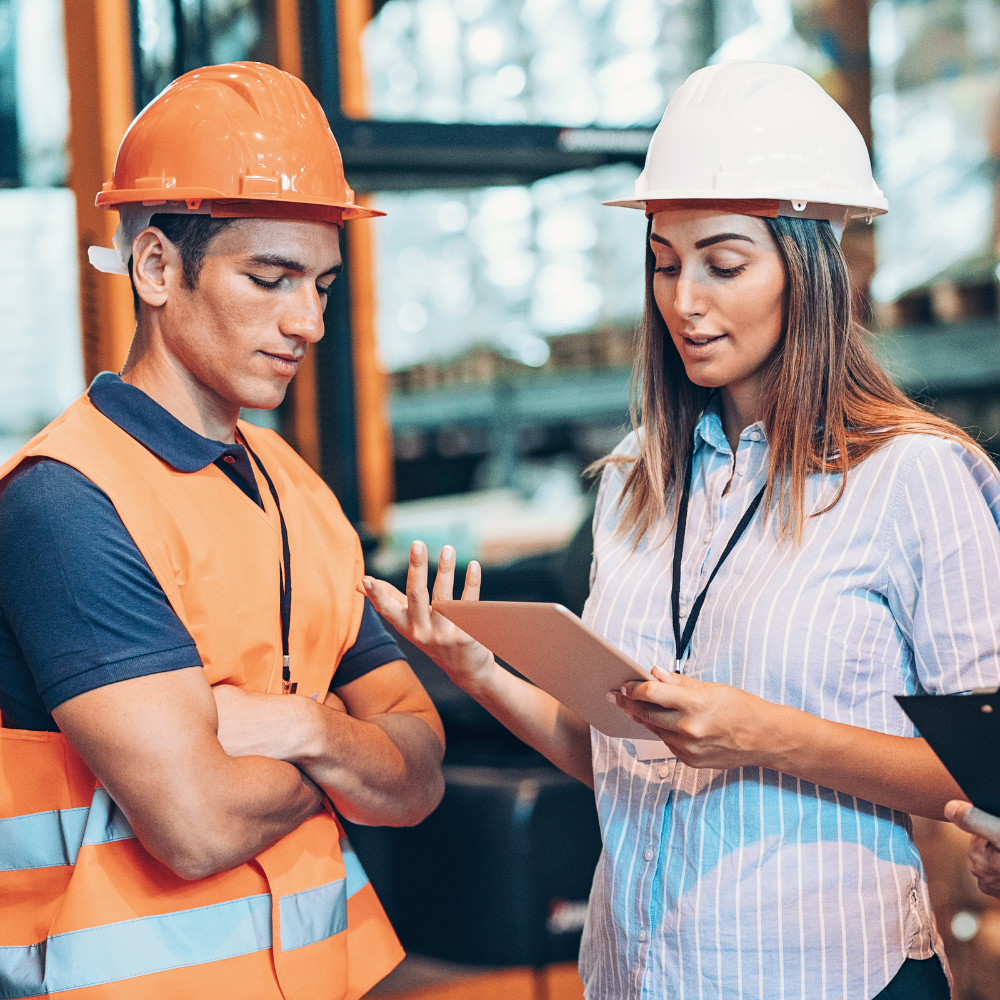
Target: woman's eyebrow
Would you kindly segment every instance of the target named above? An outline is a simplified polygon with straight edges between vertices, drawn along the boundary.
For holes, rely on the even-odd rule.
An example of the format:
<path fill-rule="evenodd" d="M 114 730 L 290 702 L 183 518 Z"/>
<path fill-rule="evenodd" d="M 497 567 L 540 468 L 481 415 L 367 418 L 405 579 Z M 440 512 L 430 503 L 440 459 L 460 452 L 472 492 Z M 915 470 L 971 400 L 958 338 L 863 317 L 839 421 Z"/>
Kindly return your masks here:
<path fill-rule="evenodd" d="M 658 242 L 668 247 L 672 248 L 672 244 L 669 241 L 655 233 L 650 233 L 650 240 Z"/>
<path fill-rule="evenodd" d="M 696 249 L 701 249 L 722 242 L 730 240 L 742 240 L 754 244 L 754 240 L 750 237 L 746 235 L 737 233 L 722 233 L 699 240 L 694 245 Z"/>

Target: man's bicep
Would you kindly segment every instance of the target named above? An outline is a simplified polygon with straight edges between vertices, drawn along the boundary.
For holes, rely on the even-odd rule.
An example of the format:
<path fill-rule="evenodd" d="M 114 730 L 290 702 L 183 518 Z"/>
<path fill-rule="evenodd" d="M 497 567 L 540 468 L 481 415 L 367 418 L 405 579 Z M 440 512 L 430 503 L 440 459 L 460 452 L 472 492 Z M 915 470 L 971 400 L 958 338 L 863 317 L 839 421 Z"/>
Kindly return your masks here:
<path fill-rule="evenodd" d="M 408 714 L 424 720 L 444 745 L 444 730 L 432 701 L 406 660 L 399 660 L 383 665 L 336 689 L 336 694 L 343 703 L 351 716 L 364 720 L 387 714 Z"/>
<path fill-rule="evenodd" d="M 42 704 L 35 715 L 95 688 L 139 676 L 198 665 L 200 659 L 192 637 L 179 618 L 108 497 L 79 471 L 54 460 L 44 460 L 18 470 L 0 492 L 0 536 L 3 540 L 4 558 L 0 564 L 0 608 L 18 654 L 9 669 L 31 673 L 19 686 L 35 688 Z M 2 677 L 0 688 L 10 680 Z"/>
<path fill-rule="evenodd" d="M 155 854 L 171 842 L 174 829 L 196 815 L 207 790 L 213 762 L 225 756 L 216 736 L 218 722 L 215 701 L 201 666 L 129 679 L 88 691 L 64 702 L 52 711 L 58 726 L 128 818 L 141 841 Z"/>

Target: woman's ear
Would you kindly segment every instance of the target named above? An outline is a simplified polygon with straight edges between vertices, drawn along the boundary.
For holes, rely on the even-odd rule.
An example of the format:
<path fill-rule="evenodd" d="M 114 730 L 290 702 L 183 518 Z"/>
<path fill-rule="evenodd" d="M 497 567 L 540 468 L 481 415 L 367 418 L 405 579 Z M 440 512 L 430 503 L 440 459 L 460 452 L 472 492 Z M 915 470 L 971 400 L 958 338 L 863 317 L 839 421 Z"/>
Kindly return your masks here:
<path fill-rule="evenodd" d="M 138 297 L 149 306 L 158 307 L 165 305 L 171 291 L 175 289 L 183 279 L 183 265 L 178 250 L 158 228 L 150 226 L 143 230 L 133 242 L 132 277 Z"/>

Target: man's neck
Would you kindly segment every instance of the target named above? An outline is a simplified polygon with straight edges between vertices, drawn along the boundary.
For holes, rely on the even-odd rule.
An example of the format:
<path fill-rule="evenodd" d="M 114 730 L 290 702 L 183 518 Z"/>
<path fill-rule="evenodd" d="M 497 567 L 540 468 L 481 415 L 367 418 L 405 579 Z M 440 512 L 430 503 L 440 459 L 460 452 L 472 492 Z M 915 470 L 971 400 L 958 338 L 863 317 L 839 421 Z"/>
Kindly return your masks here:
<path fill-rule="evenodd" d="M 123 380 L 144 392 L 183 424 L 202 436 L 213 440 L 231 443 L 235 441 L 236 424 L 239 417 L 239 408 L 220 398 L 198 382 L 179 362 L 156 351 L 146 351 L 134 358 L 131 351 L 121 374 Z"/>

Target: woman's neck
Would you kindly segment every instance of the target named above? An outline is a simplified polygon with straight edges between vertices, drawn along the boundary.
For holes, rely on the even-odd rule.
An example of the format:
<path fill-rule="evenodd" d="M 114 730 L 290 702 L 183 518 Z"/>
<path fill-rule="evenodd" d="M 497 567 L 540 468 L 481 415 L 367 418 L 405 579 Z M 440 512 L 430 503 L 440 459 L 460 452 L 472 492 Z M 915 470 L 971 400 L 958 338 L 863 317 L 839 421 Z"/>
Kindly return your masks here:
<path fill-rule="evenodd" d="M 725 434 L 734 455 L 738 449 L 739 438 L 743 430 L 760 419 L 760 401 L 761 379 L 757 372 L 747 378 L 721 388 L 722 420 Z"/>

